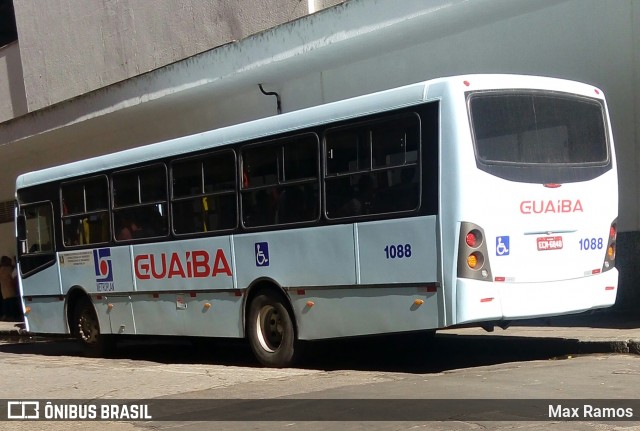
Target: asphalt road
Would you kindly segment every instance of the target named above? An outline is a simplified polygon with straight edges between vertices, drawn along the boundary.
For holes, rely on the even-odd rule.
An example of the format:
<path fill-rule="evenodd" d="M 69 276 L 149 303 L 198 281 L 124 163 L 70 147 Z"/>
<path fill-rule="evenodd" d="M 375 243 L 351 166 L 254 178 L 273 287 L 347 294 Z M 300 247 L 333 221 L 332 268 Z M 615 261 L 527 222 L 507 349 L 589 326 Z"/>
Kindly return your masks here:
<path fill-rule="evenodd" d="M 625 430 L 640 429 L 640 422 L 581 418 L 578 422 L 561 420 L 522 422 L 526 415 L 513 399 L 556 400 L 585 399 L 614 399 L 614 406 L 624 407 L 625 399 L 639 399 L 640 355 L 600 353 L 576 355 L 576 345 L 572 340 L 513 337 L 439 335 L 432 339 L 419 336 L 377 337 L 316 343 L 309 346 L 306 360 L 293 369 L 266 369 L 258 366 L 244 343 L 230 341 L 201 344 L 152 340 L 142 343 L 124 343 L 112 359 L 82 357 L 75 343 L 64 340 L 20 343 L 16 340 L 0 344 L 0 399 L 81 400 L 86 403 L 142 399 L 156 405 L 155 420 L 131 422 L 127 421 L 91 422 L 20 421 L 0 422 L 0 428 L 9 431 L 38 429 L 131 431 L 136 430 L 275 429 L 375 429 L 394 430 L 425 429 L 448 430 L 496 429 Z M 502 410 L 500 421 L 477 412 Z M 226 419 L 211 425 L 192 419 Z M 276 404 L 250 401 L 247 405 L 246 399 L 276 400 Z M 437 404 L 439 399 L 463 400 Z M 640 405 L 633 419 L 640 418 Z M 439 421 L 425 421 L 433 416 Z M 358 402 L 367 400 L 363 408 Z M 323 420 L 307 421 L 307 417 Z M 259 421 L 267 416 L 271 421 Z"/>

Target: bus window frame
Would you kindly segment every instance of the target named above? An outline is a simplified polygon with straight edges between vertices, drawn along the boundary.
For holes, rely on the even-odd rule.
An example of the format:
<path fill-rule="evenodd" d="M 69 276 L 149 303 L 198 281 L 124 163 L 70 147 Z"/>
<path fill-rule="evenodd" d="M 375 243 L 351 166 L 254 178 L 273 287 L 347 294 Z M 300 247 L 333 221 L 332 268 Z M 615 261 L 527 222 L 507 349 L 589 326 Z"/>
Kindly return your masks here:
<path fill-rule="evenodd" d="M 17 213 L 25 219 L 25 229 L 26 237 L 24 241 L 20 241 L 20 245 L 17 251 L 17 260 L 24 263 L 24 259 L 43 258 L 50 257 L 42 263 L 32 268 L 27 271 L 23 271 L 24 265 L 20 264 L 20 270 L 23 277 L 27 277 L 55 264 L 56 262 L 57 244 L 55 216 L 54 203 L 49 200 L 38 201 L 20 204 Z M 51 250 L 45 252 L 41 250 L 30 252 L 26 248 L 22 249 L 28 238 L 27 218 L 25 214 L 25 209 L 37 206 L 48 206 L 50 211 L 51 216 L 49 229 L 51 233 Z"/>
<path fill-rule="evenodd" d="M 179 238 L 188 237 L 211 236 L 233 232 L 238 230 L 239 226 L 240 213 L 239 196 L 238 153 L 234 147 L 227 147 L 200 154 L 173 159 L 169 161 L 169 201 L 168 216 L 170 220 L 170 231 L 172 235 Z M 233 178 L 234 182 L 233 191 L 220 191 L 208 193 L 206 192 L 196 195 L 182 196 L 176 198 L 174 195 L 174 164 L 183 162 L 196 161 L 202 162 L 207 159 L 225 153 L 231 153 L 233 157 L 233 165 L 234 173 Z M 197 232 L 179 233 L 175 231 L 175 218 L 173 212 L 174 202 L 186 201 L 191 199 L 208 197 L 213 196 L 224 196 L 233 194 L 235 203 L 235 225 L 230 228 L 212 230 Z"/>
<path fill-rule="evenodd" d="M 128 167 L 110 173 L 110 198 L 111 206 L 110 210 L 112 230 L 111 239 L 117 244 L 121 244 L 133 242 L 143 242 L 158 239 L 166 238 L 170 236 L 170 224 L 169 191 L 168 185 L 169 171 L 165 162 L 161 161 L 156 161 L 152 163 L 133 167 Z M 114 190 L 114 178 L 121 174 L 137 172 L 139 181 L 139 172 L 155 167 L 160 167 L 164 172 L 164 194 L 165 200 L 157 200 L 141 203 L 140 190 L 140 183 L 138 183 L 138 203 L 134 204 L 128 204 L 120 206 L 116 206 Z M 156 235 L 127 239 L 117 239 L 116 219 L 117 212 L 138 208 L 148 207 L 158 205 L 165 203 L 167 213 L 165 223 L 166 232 L 161 235 Z"/>
<path fill-rule="evenodd" d="M 238 193 L 240 226 L 247 231 L 255 231 L 304 226 L 316 224 L 321 220 L 323 211 L 321 210 L 322 200 L 322 185 L 323 179 L 321 157 L 321 147 L 320 137 L 316 131 L 302 131 L 304 132 L 263 141 L 254 142 L 242 145 L 238 148 L 239 182 Z M 298 185 L 310 184 L 316 184 L 318 192 L 316 213 L 313 219 L 303 221 L 280 223 L 276 222 L 254 226 L 247 226 L 245 223 L 245 210 L 243 202 L 243 193 Z M 314 141 L 316 161 L 316 177 L 312 179 L 306 179 L 287 181 L 282 181 L 282 166 L 279 164 L 284 163 L 284 146 L 288 143 L 303 139 L 311 137 Z M 248 149 L 260 147 L 266 147 L 271 145 L 279 148 L 276 183 L 274 184 L 262 185 L 250 187 L 245 185 L 245 164 L 243 152 Z"/>
<path fill-rule="evenodd" d="M 322 183 L 323 217 L 330 222 L 336 222 L 340 223 L 353 220 L 370 220 L 383 219 L 419 213 L 422 209 L 423 185 L 423 129 L 424 122 L 418 109 L 399 112 L 385 112 L 373 118 L 326 128 L 323 132 L 322 140 L 323 162 Z M 327 135 L 336 131 L 354 129 L 375 125 L 381 122 L 388 122 L 398 119 L 412 118 L 417 119 L 417 153 L 415 162 L 407 164 L 399 165 L 380 167 L 373 167 L 374 154 L 372 137 L 369 138 L 369 164 L 367 169 L 360 169 L 355 171 L 345 172 L 328 173 L 328 156 Z M 343 177 L 370 175 L 382 172 L 414 167 L 417 169 L 417 203 L 414 209 L 355 215 L 339 216 L 331 216 L 328 212 L 326 182 Z M 369 133 L 373 127 L 369 127 Z"/>
<path fill-rule="evenodd" d="M 113 233 L 113 227 L 111 211 L 112 205 L 110 189 L 110 179 L 108 175 L 104 174 L 99 174 L 88 177 L 61 182 L 58 187 L 59 191 L 60 218 L 61 234 L 61 242 L 64 249 L 73 249 L 91 247 L 99 245 L 109 244 Z M 83 197 L 84 212 L 79 213 L 65 214 L 63 194 L 63 188 L 68 185 L 79 184 L 84 184 L 88 181 L 99 178 L 104 178 L 106 181 L 106 187 L 107 207 L 101 210 L 91 211 L 86 211 L 86 193 Z M 68 219 L 73 219 L 83 215 L 88 216 L 105 213 L 107 216 L 107 222 L 109 230 L 106 241 L 92 242 L 86 244 L 65 244 L 65 230 L 64 221 Z"/>

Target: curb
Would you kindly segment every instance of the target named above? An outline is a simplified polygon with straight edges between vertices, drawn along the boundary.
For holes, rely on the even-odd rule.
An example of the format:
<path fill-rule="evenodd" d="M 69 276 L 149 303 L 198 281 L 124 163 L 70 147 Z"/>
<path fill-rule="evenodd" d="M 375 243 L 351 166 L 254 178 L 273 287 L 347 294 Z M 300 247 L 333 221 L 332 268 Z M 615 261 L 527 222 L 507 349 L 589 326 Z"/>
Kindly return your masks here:
<path fill-rule="evenodd" d="M 640 354 L 640 340 L 630 340 L 628 343 L 629 353 L 638 354 Z"/>
<path fill-rule="evenodd" d="M 609 341 L 604 340 L 600 341 L 578 341 L 577 345 L 578 349 L 577 354 L 609 353 L 632 354 L 640 354 L 640 340 L 629 340 L 625 341 L 619 340 L 615 340 Z"/>
<path fill-rule="evenodd" d="M 24 324 L 17 322 L 12 329 L 4 329 L 0 330 L 0 339 L 7 338 L 26 337 L 31 336 L 24 328 Z"/>

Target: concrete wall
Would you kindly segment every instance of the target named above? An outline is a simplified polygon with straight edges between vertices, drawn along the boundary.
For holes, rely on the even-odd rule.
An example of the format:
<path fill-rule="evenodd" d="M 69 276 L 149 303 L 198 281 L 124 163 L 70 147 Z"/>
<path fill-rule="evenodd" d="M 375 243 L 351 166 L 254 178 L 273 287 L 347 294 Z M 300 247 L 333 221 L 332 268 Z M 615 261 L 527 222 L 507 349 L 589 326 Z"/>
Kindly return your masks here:
<path fill-rule="evenodd" d="M 0 122 L 12 118 L 20 116 L 27 113 L 27 106 L 20 54 L 19 42 L 15 42 L 0 48 Z"/>
<path fill-rule="evenodd" d="M 204 51 L 247 36 L 308 14 L 307 1 L 293 0 L 87 0 L 24 0 L 15 3 L 15 12 L 24 72 L 24 83 L 30 112 L 146 72 Z"/>

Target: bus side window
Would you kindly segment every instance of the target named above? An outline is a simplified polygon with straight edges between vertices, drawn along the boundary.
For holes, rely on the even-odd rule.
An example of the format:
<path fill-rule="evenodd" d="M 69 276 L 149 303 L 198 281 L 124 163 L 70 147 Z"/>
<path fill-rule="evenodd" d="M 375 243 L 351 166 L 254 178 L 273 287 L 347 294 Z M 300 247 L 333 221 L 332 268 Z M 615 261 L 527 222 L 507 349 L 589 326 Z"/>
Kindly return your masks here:
<path fill-rule="evenodd" d="M 110 226 L 108 214 L 109 203 L 108 196 L 108 182 L 106 176 L 101 176 L 68 183 L 61 184 L 63 239 L 65 246 L 74 246 L 108 242 L 110 235 Z"/>
<path fill-rule="evenodd" d="M 117 241 L 133 239 L 166 236 L 168 232 L 167 201 L 167 176 L 166 167 L 162 164 L 157 164 L 140 168 L 117 172 L 112 175 L 113 193 L 113 212 L 114 224 L 116 228 L 115 237 Z"/>
<path fill-rule="evenodd" d="M 420 202 L 420 162 L 419 158 L 420 138 L 420 119 L 416 113 L 392 116 L 328 130 L 325 134 L 327 166 L 325 185 L 328 218 L 332 219 L 417 210 Z"/>
<path fill-rule="evenodd" d="M 234 151 L 224 151 L 201 157 L 177 160 L 172 163 L 172 212 L 173 230 L 177 235 L 220 231 L 232 229 L 237 226 L 237 207 L 235 190 L 236 178 L 236 159 Z"/>
<path fill-rule="evenodd" d="M 308 222 L 319 219 L 319 147 L 317 134 L 305 134 L 299 136 L 289 137 L 256 145 L 250 145 L 242 150 L 243 182 L 241 192 L 243 226 L 252 227 Z"/>
<path fill-rule="evenodd" d="M 36 269 L 53 261 L 55 257 L 53 222 L 53 209 L 50 202 L 43 203 L 22 205 L 21 210 L 25 223 L 26 238 L 20 241 L 21 245 L 19 250 L 22 274 L 26 274 Z"/>

